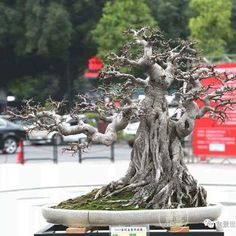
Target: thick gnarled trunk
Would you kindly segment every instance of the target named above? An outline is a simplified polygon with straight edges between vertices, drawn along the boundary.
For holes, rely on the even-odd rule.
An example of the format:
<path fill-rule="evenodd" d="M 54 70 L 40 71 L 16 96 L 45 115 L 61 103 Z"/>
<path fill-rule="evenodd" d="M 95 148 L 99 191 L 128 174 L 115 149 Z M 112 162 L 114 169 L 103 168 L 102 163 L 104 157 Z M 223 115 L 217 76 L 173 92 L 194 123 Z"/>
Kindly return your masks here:
<path fill-rule="evenodd" d="M 206 206 L 206 192 L 203 187 L 199 186 L 188 170 L 183 160 L 184 156 L 181 140 L 176 129 L 176 123 L 169 118 L 168 112 L 168 108 L 163 89 L 158 91 L 150 90 L 147 93 L 145 98 L 142 102 L 143 115 L 142 115 L 131 155 L 131 161 L 126 176 L 117 182 L 114 182 L 101 189 L 96 197 L 108 197 L 125 190 L 131 190 L 134 194 L 129 203 L 138 207 L 145 208 L 168 208 L 191 207 Z"/>
<path fill-rule="evenodd" d="M 183 160 L 183 150 L 180 138 L 176 135 L 176 131 L 171 126 L 167 126 L 161 122 L 157 126 L 158 121 L 155 121 L 151 127 L 147 128 L 146 133 L 144 132 L 140 133 L 135 141 L 132 153 L 131 166 L 130 168 L 133 168 L 133 175 L 129 176 L 129 184 L 143 183 L 144 184 L 134 190 L 135 194 L 131 202 L 141 207 L 152 208 L 165 208 L 188 207 L 206 206 L 206 191 L 200 186 L 197 183 L 190 174 Z"/>

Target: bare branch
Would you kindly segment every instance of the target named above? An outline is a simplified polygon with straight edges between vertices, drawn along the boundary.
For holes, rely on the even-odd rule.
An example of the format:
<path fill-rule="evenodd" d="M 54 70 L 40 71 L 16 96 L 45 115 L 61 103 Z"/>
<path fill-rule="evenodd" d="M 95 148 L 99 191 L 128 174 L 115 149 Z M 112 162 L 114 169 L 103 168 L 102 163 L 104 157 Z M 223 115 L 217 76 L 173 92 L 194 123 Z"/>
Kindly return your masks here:
<path fill-rule="evenodd" d="M 134 67 L 141 67 L 140 63 L 134 60 L 126 58 L 125 56 L 118 56 L 117 54 L 113 53 L 111 53 L 108 57 L 108 58 L 111 62 L 115 61 L 119 61 L 117 62 L 121 63 L 122 66 L 125 66 L 130 65 Z"/>
<path fill-rule="evenodd" d="M 224 96 L 228 93 L 232 93 L 230 92 L 236 91 L 236 87 L 230 87 L 227 85 L 226 85 L 222 87 L 218 89 L 217 89 L 213 92 L 206 95 L 202 98 L 199 98 L 203 101 L 204 105 L 200 110 L 196 118 L 198 119 L 202 117 L 208 112 L 210 112 L 212 117 L 218 118 L 219 119 L 223 121 L 227 118 L 226 112 L 227 110 L 232 108 L 232 105 L 236 104 L 236 101 L 232 101 L 231 99 L 224 98 Z M 212 106 L 211 102 L 214 102 L 214 105 Z"/>
<path fill-rule="evenodd" d="M 147 82 L 144 80 L 140 78 L 136 78 L 136 77 L 130 74 L 122 73 L 118 71 L 117 71 L 113 68 L 108 68 L 111 70 L 105 71 L 103 72 L 101 76 L 103 78 L 114 78 L 125 79 L 129 80 L 134 84 L 141 86 L 147 86 Z"/>
<path fill-rule="evenodd" d="M 183 72 L 180 66 L 183 60 L 186 64 L 188 62 L 186 61 L 193 63 L 196 59 L 196 51 L 193 47 L 195 43 L 190 42 L 180 41 L 180 44 L 179 44 L 174 48 L 168 52 L 166 62 L 166 67 L 165 72 L 166 76 L 166 80 L 171 84 L 175 79 L 181 81 L 185 81 L 189 80 L 190 76 L 190 73 Z"/>
<path fill-rule="evenodd" d="M 152 44 L 150 40 L 148 40 L 148 38 L 147 34 L 149 30 L 148 27 L 144 27 L 137 31 L 133 29 L 130 29 L 130 32 L 133 33 L 133 37 L 136 43 L 137 44 L 141 45 L 145 48 L 144 49 L 143 57 L 147 57 L 149 58 L 151 57 L 153 52 L 152 51 Z"/>
<path fill-rule="evenodd" d="M 30 100 L 26 102 L 26 107 L 18 114 L 11 112 L 10 114 L 15 117 L 23 119 L 31 119 L 34 121 L 34 125 L 33 129 L 44 129 L 49 132 L 56 131 L 65 136 L 69 135 L 73 135 L 82 133 L 87 136 L 86 142 L 73 144 L 71 146 L 68 150 L 72 151 L 76 151 L 82 148 L 86 148 L 91 142 L 98 143 L 107 145 L 111 145 L 116 140 L 117 136 L 117 131 L 124 129 L 127 125 L 134 113 L 137 108 L 135 104 L 133 104 L 131 100 L 127 98 L 125 103 L 124 103 L 123 107 L 119 108 L 120 112 L 109 116 L 105 116 L 104 110 L 99 107 L 99 105 L 89 103 L 85 96 L 78 96 L 83 102 L 78 103 L 71 113 L 72 117 L 77 119 L 78 124 L 73 126 L 68 126 L 64 121 L 62 116 L 56 113 L 58 109 L 58 103 L 51 100 L 48 101 L 48 105 L 52 110 L 49 111 L 45 108 L 38 105 L 33 107 Z M 101 115 L 105 120 L 110 122 L 104 134 L 99 132 L 96 128 L 90 125 L 85 123 L 79 118 L 78 114 L 91 109 Z"/>
<path fill-rule="evenodd" d="M 133 33 L 133 38 L 134 38 L 136 43 L 144 46 L 145 48 L 148 44 L 148 42 L 144 39 L 143 35 L 144 37 L 145 32 L 147 29 L 147 27 L 144 27 L 139 30 L 130 29 L 130 32 Z"/>

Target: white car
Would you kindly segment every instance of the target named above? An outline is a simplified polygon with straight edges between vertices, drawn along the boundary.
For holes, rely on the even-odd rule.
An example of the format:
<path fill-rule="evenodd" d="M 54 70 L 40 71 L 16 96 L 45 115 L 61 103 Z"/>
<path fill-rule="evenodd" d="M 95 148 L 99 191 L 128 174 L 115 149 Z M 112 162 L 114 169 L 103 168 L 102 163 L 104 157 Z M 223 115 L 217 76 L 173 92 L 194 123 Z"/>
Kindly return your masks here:
<path fill-rule="evenodd" d="M 65 136 L 56 131 L 50 132 L 49 134 L 49 132 L 45 130 L 40 130 L 36 129 L 28 132 L 28 137 L 29 141 L 33 144 L 55 144 L 60 145 L 64 143 L 81 141 L 85 139 L 86 137 L 86 135 L 81 133 L 82 134 L 71 135 Z M 75 121 L 71 119 L 67 119 L 64 124 L 67 126 L 71 126 L 76 125 L 76 122 Z M 24 130 L 29 130 L 32 126 L 32 125 L 24 125 L 22 126 L 26 129 Z"/>
<path fill-rule="evenodd" d="M 86 136 L 85 134 L 81 134 L 71 135 L 65 136 L 56 131 L 48 133 L 48 131 L 42 130 L 34 130 L 28 133 L 28 135 L 29 141 L 33 144 L 55 144 L 60 145 L 64 143 L 72 142 L 76 142 L 82 140 L 83 140 L 87 137 Z"/>
<path fill-rule="evenodd" d="M 137 130 L 139 126 L 140 122 L 131 122 L 133 123 L 129 123 L 123 131 L 123 134 L 126 135 L 136 135 Z"/>

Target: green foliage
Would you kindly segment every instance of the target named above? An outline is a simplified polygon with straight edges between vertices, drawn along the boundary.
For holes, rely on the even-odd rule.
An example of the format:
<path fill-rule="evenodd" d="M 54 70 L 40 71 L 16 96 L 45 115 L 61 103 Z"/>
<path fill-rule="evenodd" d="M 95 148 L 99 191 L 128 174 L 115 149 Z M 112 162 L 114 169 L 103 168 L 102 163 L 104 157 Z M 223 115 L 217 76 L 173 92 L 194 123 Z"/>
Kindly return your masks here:
<path fill-rule="evenodd" d="M 190 7 L 196 12 L 197 16 L 190 19 L 189 25 L 191 32 L 191 38 L 197 40 L 199 44 L 199 48 L 203 51 L 203 55 L 214 56 L 220 56 L 225 52 L 226 42 L 228 40 L 232 37 L 231 21 L 230 21 L 232 6 L 232 0 L 191 0 Z"/>
<path fill-rule="evenodd" d="M 229 40 L 228 43 L 227 52 L 230 53 L 236 54 L 236 1 L 233 1 L 232 11 L 230 12 L 232 12 L 231 17 L 231 26 L 234 32 L 233 31 L 233 35 L 232 40 Z"/>
<path fill-rule="evenodd" d="M 19 32 L 18 24 L 19 16 L 19 15 L 16 10 L 9 7 L 3 3 L 0 3 L 0 48 L 3 48 L 11 42 L 16 36 Z"/>
<path fill-rule="evenodd" d="M 33 97 L 34 101 L 38 101 L 42 103 L 43 104 L 49 96 L 53 96 L 52 97 L 56 94 L 58 85 L 58 78 L 51 76 L 45 75 L 41 75 L 37 77 L 26 76 L 12 81 L 9 85 L 9 89 L 13 95 L 14 94 L 19 99 L 29 99 Z"/>
<path fill-rule="evenodd" d="M 61 203 L 54 208 L 59 209 L 63 209 L 84 210 L 82 209 L 91 210 L 132 210 L 143 209 L 133 205 L 124 204 L 130 200 L 133 195 L 133 193 L 127 190 L 116 194 L 110 197 L 105 199 L 100 199 L 102 198 L 95 199 L 95 195 L 99 189 L 95 189 L 89 193 L 85 195 L 83 195 L 74 199 L 69 199 Z"/>
<path fill-rule="evenodd" d="M 93 112 L 86 112 L 84 113 L 88 119 L 88 124 L 92 125 L 92 126 L 96 127 L 99 120 L 99 115 L 97 113 Z"/>
<path fill-rule="evenodd" d="M 189 0 L 147 0 L 147 2 L 151 10 L 151 12 L 155 20 L 157 21 L 159 26 L 162 31 L 166 34 L 167 38 L 175 38 L 177 37 L 186 39 L 189 35 L 188 22 L 191 15 L 191 13 L 189 10 Z"/>
<path fill-rule="evenodd" d="M 128 142 L 126 141 L 134 140 L 135 139 L 135 135 L 129 134 L 124 134 L 123 131 L 124 130 L 120 131 L 117 133 L 117 141 L 119 142 L 123 141 Z"/>
<path fill-rule="evenodd" d="M 25 29 L 24 35 L 26 36 L 22 38 L 21 44 L 22 43 L 21 47 L 18 47 L 18 52 L 22 54 L 37 53 L 35 54 L 46 56 L 57 57 L 67 59 L 68 50 L 73 31 L 72 26 L 68 12 L 62 4 L 54 2 L 53 1 L 47 6 L 42 5 L 40 0 L 28 0 L 25 7 L 25 15 L 24 19 Z"/>
<path fill-rule="evenodd" d="M 96 45 L 92 40 L 90 31 L 95 28 L 97 22 L 101 15 L 105 0 L 88 0 L 70 1 L 64 0 L 60 1 L 56 0 L 15 0 L 7 1 L 0 1 L 0 69 L 1 73 L 0 80 L 0 87 L 5 86 L 8 90 L 13 88 L 8 84 L 18 78 L 39 78 L 43 74 L 55 75 L 58 79 L 58 89 L 57 98 L 61 99 L 64 97 L 71 97 L 76 93 L 78 93 L 72 85 L 75 80 L 82 75 L 87 65 L 87 59 L 96 53 Z M 25 88 L 24 90 L 18 89 L 17 95 L 21 97 L 32 96 L 30 88 L 28 96 Z M 39 80 L 38 83 L 45 83 L 45 82 Z M 51 83 L 49 78 L 47 83 Z"/>
<path fill-rule="evenodd" d="M 150 10 L 144 0 L 138 0 L 138 4 L 136 0 L 121 0 L 117 1 L 107 1 L 103 9 L 103 14 L 99 22 L 96 27 L 96 29 L 92 32 L 94 39 L 98 45 L 98 53 L 103 59 L 107 53 L 111 51 L 116 52 L 121 48 L 124 43 L 124 39 L 122 35 L 124 31 L 130 28 L 138 28 L 146 26 L 152 26 L 156 25 L 156 23 L 150 14 Z"/>

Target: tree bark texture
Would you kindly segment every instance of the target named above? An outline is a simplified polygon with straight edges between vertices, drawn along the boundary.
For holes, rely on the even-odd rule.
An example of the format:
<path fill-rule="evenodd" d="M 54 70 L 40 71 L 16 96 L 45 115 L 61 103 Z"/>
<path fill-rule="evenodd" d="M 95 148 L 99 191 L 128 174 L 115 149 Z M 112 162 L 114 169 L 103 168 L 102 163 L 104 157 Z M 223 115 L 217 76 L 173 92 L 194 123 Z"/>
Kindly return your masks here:
<path fill-rule="evenodd" d="M 178 123 L 170 119 L 168 112 L 168 105 L 165 98 L 168 86 L 162 80 L 158 80 L 159 77 L 157 73 L 153 78 L 151 77 L 145 92 L 145 97 L 141 104 L 141 109 L 140 124 L 137 132 L 136 137 L 131 155 L 131 161 L 127 173 L 125 177 L 104 187 L 97 193 L 97 197 L 108 197 L 125 190 L 133 191 L 134 195 L 128 204 L 133 204 L 138 207 L 151 208 L 166 208 L 195 207 L 206 206 L 206 192 L 203 187 L 199 185 L 189 172 L 183 160 L 184 156 L 182 144 L 182 138 L 187 135 L 184 134 L 189 132 L 189 127 L 192 132 L 192 127 L 193 118 L 188 121 L 188 117 Z M 176 127 L 180 126 L 184 123 L 183 129 L 177 131 Z"/>

